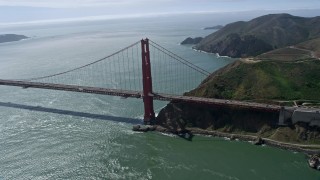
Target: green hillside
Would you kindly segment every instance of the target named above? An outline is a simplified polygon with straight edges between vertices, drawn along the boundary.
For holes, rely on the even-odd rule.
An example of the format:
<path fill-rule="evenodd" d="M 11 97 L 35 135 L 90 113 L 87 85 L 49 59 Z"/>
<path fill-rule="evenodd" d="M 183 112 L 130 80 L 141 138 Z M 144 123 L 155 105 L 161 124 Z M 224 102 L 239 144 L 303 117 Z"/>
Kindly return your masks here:
<path fill-rule="evenodd" d="M 186 95 L 214 98 L 261 101 L 280 100 L 297 100 L 301 99 L 314 100 L 320 100 L 320 60 L 307 59 L 303 61 L 286 62 L 288 61 L 261 61 L 250 63 L 238 61 L 221 69 L 209 77 L 197 88 Z"/>

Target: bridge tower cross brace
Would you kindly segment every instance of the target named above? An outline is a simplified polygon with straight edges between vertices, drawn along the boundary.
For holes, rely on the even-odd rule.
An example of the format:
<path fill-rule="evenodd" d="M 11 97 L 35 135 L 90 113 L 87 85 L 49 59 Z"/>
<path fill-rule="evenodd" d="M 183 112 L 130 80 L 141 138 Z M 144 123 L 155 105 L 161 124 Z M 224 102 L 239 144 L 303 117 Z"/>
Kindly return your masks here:
<path fill-rule="evenodd" d="M 143 92 L 144 112 L 144 123 L 150 125 L 148 124 L 153 124 L 155 120 L 155 116 L 153 104 L 153 94 L 152 85 L 151 68 L 150 59 L 149 44 L 149 40 L 147 39 L 143 39 L 141 40 L 142 60 L 142 74 L 143 88 Z"/>

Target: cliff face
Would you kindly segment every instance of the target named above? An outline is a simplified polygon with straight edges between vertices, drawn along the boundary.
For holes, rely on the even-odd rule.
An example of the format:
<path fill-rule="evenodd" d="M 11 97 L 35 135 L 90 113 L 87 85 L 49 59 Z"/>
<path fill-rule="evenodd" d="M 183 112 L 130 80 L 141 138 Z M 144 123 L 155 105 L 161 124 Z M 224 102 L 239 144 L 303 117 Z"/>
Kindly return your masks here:
<path fill-rule="evenodd" d="M 241 21 L 229 24 L 216 32 L 211 34 L 203 39 L 196 47 L 196 49 L 219 54 L 229 55 L 233 57 L 245 57 L 254 56 L 270 50 L 270 47 L 274 49 L 296 44 L 311 39 L 316 38 L 320 36 L 320 17 L 308 18 L 294 16 L 287 14 L 272 14 L 259 17 L 247 22 Z M 233 46 L 233 38 L 235 35 L 239 37 L 237 41 L 240 39 L 245 46 L 255 47 L 255 51 L 248 52 L 249 48 L 242 48 L 239 50 L 236 49 L 243 46 L 238 45 L 233 48 L 225 48 L 229 46 Z M 247 36 L 251 37 L 247 40 L 245 40 Z M 241 53 L 236 53 L 232 51 L 239 51 Z M 250 53 L 255 52 L 257 53 Z"/>
<path fill-rule="evenodd" d="M 278 113 L 263 112 L 253 111 L 248 109 L 232 108 L 221 107 L 204 105 L 199 104 L 177 103 L 169 103 L 165 108 L 161 110 L 157 118 L 157 124 L 162 126 L 173 131 L 182 130 L 188 127 L 196 127 L 204 129 L 216 130 L 220 130 L 224 132 L 245 131 L 247 132 L 256 133 L 267 127 L 268 128 L 277 126 L 278 120 Z"/>

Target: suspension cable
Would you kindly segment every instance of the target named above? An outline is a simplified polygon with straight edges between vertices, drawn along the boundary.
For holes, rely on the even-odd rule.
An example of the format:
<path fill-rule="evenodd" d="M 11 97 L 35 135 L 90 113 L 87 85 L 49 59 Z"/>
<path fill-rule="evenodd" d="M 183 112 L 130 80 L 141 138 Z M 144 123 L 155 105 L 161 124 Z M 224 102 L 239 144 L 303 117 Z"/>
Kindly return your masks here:
<path fill-rule="evenodd" d="M 158 44 L 151 40 L 148 40 L 153 44 L 150 44 L 150 45 L 159 50 L 168 55 L 172 58 L 180 62 L 197 71 L 198 71 L 203 74 L 207 76 L 211 74 L 211 73 L 198 66 L 183 58 L 168 50 L 162 46 Z"/>
<path fill-rule="evenodd" d="M 80 69 L 84 68 L 97 63 L 104 60 L 109 58 L 130 48 L 140 43 L 140 41 L 137 42 L 132 44 L 112 54 L 97 60 L 88 64 L 72 69 L 62 72 L 50 75 L 39 77 L 32 78 L 28 79 L 20 79 L 18 80 L 25 81 L 31 81 L 38 80 L 42 79 L 56 76 L 64 74 Z"/>

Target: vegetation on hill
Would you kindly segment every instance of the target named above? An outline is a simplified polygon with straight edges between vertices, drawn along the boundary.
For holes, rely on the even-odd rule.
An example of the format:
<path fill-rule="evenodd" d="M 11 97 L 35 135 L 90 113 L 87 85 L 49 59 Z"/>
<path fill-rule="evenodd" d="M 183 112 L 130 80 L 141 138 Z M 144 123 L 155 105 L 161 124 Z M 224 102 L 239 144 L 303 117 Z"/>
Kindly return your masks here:
<path fill-rule="evenodd" d="M 241 21 L 229 24 L 218 31 L 204 38 L 196 47 L 196 49 L 232 57 L 248 57 L 257 55 L 256 51 L 249 52 L 247 46 L 253 46 L 252 43 L 265 44 L 259 48 L 256 48 L 259 53 L 267 52 L 271 49 L 265 46 L 275 49 L 300 43 L 312 39 L 320 37 L 320 17 L 308 18 L 294 16 L 287 14 L 272 14 L 259 17 L 247 22 Z M 236 54 L 232 51 L 236 50 L 228 47 L 234 45 L 234 41 L 229 40 L 231 34 L 235 34 L 241 38 L 239 39 L 245 39 L 245 37 L 249 36 L 257 40 L 251 42 L 245 43 L 245 46 L 239 46 L 237 47 L 240 52 Z"/>
<path fill-rule="evenodd" d="M 242 37 L 238 34 L 229 34 L 224 40 L 219 42 L 216 44 L 211 46 L 211 51 L 215 52 L 219 52 L 220 55 L 227 55 L 231 57 L 240 57 L 255 56 L 260 54 L 264 52 L 272 50 L 272 47 L 268 44 L 261 40 L 256 38 L 256 37 L 251 35 L 247 35 Z"/>
<path fill-rule="evenodd" d="M 247 100 L 297 100 L 301 99 L 314 100 L 320 100 L 320 61 L 313 59 L 306 59 L 303 61 L 294 61 L 290 62 L 274 61 L 258 61 L 249 63 L 241 61 L 237 61 L 221 69 L 210 76 L 197 88 L 186 94 L 192 96 L 198 96 L 212 98 L 228 99 Z"/>

